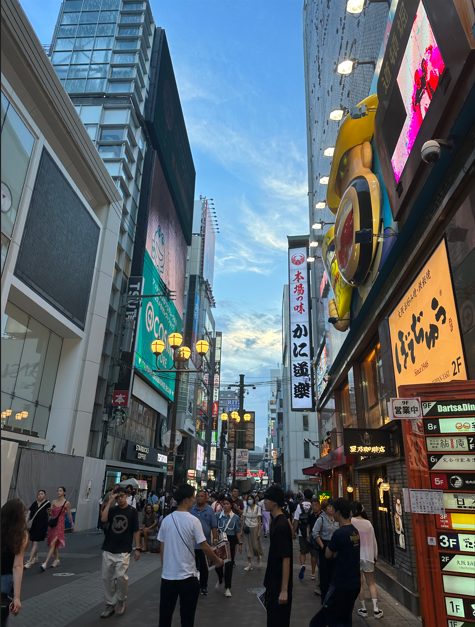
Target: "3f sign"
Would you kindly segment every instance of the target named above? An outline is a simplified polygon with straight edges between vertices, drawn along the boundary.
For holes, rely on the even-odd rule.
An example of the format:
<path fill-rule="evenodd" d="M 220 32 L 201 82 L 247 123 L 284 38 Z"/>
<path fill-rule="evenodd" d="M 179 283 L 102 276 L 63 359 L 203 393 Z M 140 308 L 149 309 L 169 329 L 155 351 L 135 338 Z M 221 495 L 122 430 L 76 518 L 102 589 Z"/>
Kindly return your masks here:
<path fill-rule="evenodd" d="M 455 536 L 455 538 L 446 536 L 445 535 L 441 535 L 439 539 L 440 546 L 444 548 L 448 548 L 450 549 L 454 548 L 458 548 L 458 540 Z"/>

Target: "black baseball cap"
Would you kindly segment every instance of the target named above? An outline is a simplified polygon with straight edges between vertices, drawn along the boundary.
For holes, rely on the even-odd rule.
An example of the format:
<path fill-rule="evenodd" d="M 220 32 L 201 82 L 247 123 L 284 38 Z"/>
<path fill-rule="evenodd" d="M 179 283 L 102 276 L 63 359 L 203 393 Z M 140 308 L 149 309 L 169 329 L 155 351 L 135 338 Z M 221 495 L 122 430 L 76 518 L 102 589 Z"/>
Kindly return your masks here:
<path fill-rule="evenodd" d="M 271 486 L 264 492 L 264 499 L 266 499 L 274 502 L 280 507 L 284 506 L 285 500 L 285 496 L 284 492 L 281 487 L 275 486 Z"/>

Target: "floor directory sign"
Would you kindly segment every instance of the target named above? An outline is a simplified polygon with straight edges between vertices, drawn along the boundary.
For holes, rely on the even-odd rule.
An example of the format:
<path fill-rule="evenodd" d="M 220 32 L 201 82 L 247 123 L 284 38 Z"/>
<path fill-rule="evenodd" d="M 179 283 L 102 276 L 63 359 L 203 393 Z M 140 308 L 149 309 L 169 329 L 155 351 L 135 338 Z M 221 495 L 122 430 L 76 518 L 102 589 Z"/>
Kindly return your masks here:
<path fill-rule="evenodd" d="M 438 627 L 475 627 L 475 381 L 398 387 L 399 396 L 403 398 L 417 397 L 421 404 L 422 414 L 418 420 L 402 420 L 408 481 L 407 491 L 415 505 L 412 509 L 414 541 L 417 548 L 418 583 L 423 624 Z"/>

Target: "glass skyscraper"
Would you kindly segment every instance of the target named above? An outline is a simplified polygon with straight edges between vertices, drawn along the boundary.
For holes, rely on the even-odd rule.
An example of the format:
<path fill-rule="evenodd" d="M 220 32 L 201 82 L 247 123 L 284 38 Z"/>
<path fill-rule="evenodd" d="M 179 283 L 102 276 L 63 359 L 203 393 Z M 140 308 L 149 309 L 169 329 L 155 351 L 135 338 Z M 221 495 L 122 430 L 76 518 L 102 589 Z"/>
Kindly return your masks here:
<path fill-rule="evenodd" d="M 112 291 L 96 396 L 89 451 L 93 456 L 98 454 L 105 408 L 110 402 L 109 396 L 117 378 L 122 324 L 121 314 L 131 269 L 143 166 L 146 147 L 146 136 L 143 120 L 145 102 L 148 93 L 151 51 L 156 28 L 148 1 L 112 0 L 63 0 L 56 25 L 50 50 L 51 61 L 59 78 L 72 100 L 88 132 L 123 198 L 120 238 L 117 249 Z"/>

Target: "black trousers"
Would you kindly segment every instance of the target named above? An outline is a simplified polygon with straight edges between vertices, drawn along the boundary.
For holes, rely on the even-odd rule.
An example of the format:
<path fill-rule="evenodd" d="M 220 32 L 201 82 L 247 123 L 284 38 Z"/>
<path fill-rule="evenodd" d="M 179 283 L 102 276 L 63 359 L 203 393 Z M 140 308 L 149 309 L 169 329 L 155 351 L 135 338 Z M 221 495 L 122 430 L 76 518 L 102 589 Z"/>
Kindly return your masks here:
<path fill-rule="evenodd" d="M 224 571 L 224 578 L 225 588 L 231 588 L 232 580 L 232 575 L 233 571 L 236 548 L 238 541 L 236 536 L 227 536 L 230 544 L 230 548 L 231 560 L 225 563 L 224 567 L 215 568 L 220 584 L 223 580 L 223 569 Z"/>
<path fill-rule="evenodd" d="M 328 560 L 325 556 L 325 549 L 328 543 L 329 542 L 324 542 L 325 548 L 323 549 L 319 549 L 318 556 L 319 575 L 320 581 L 321 599 L 322 605 L 325 598 L 327 594 L 329 588 L 333 573 L 334 561 L 333 559 Z"/>
<path fill-rule="evenodd" d="M 309 624 L 309 627 L 352 627 L 352 614 L 355 602 L 358 596 L 360 589 L 347 590 L 335 589 L 332 584 L 321 608 L 317 614 L 312 619 Z"/>
<path fill-rule="evenodd" d="M 195 549 L 195 556 L 196 566 L 199 571 L 200 575 L 200 588 L 204 589 L 208 587 L 208 577 L 209 573 L 206 556 L 202 549 Z"/>
<path fill-rule="evenodd" d="M 173 615 L 178 598 L 180 599 L 180 605 L 181 627 L 193 627 L 199 594 L 199 580 L 195 577 L 191 577 L 183 580 L 171 580 L 161 579 L 159 618 L 159 627 L 171 627 Z"/>
<path fill-rule="evenodd" d="M 278 600 L 280 589 L 275 591 L 266 591 L 267 626 L 268 627 L 290 627 L 290 623 L 292 600 L 292 596 L 290 595 L 287 603 L 279 605 Z"/>

